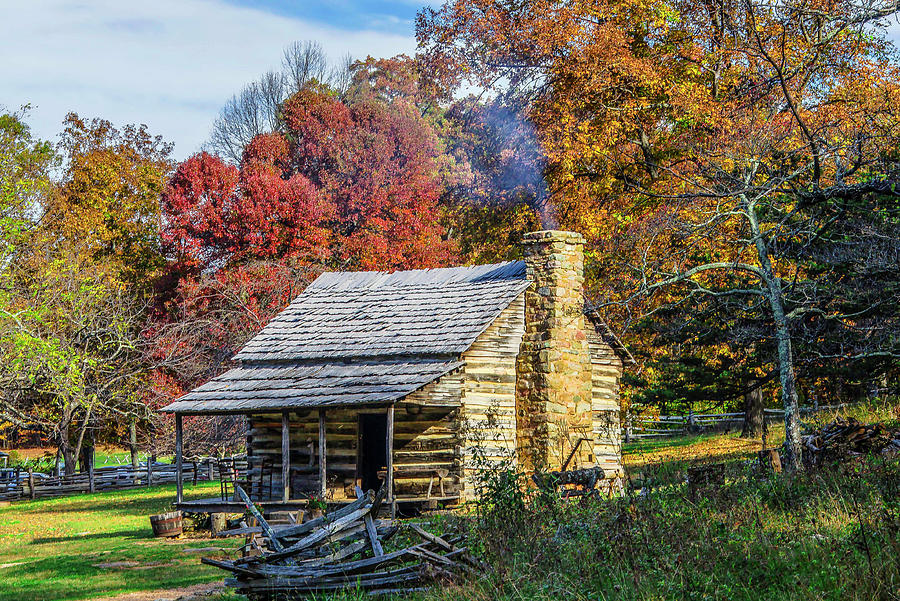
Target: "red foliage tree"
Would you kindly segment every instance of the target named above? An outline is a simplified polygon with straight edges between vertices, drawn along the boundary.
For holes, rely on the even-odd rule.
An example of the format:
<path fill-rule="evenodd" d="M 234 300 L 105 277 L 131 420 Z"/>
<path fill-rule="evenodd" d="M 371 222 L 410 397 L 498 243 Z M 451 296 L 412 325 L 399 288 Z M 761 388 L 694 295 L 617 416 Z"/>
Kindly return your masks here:
<path fill-rule="evenodd" d="M 285 178 L 278 164 L 287 162 L 288 148 L 282 137 L 273 134 L 258 137 L 247 149 L 247 157 L 240 171 L 217 157 L 202 153 L 189 158 L 178 167 L 163 198 L 164 225 L 163 238 L 169 252 L 180 265 L 208 269 L 252 259 L 277 259 L 313 253 L 325 243 L 327 236 L 321 225 L 333 212 L 333 207 L 321 197 L 309 180 L 299 173 Z"/>
<path fill-rule="evenodd" d="M 231 244 L 224 241 L 228 237 L 229 221 L 237 200 L 238 170 L 216 157 L 203 152 L 188 159 L 180 164 L 171 178 L 166 191 L 162 198 L 163 223 L 162 238 L 168 252 L 177 262 L 195 265 L 209 265 L 222 260 L 231 250 Z"/>
<path fill-rule="evenodd" d="M 258 136 L 246 148 L 239 170 L 204 152 L 181 163 L 163 199 L 165 244 L 177 259 L 204 270 L 251 260 L 287 260 L 343 269 L 372 269 L 434 267 L 454 260 L 454 246 L 445 240 L 438 200 L 441 191 L 436 138 L 425 120 L 408 104 L 389 105 L 370 96 L 348 105 L 324 90 L 302 90 L 286 101 L 281 112 L 285 131 Z"/>
<path fill-rule="evenodd" d="M 326 89 L 304 89 L 283 103 L 281 131 L 258 136 L 245 147 L 240 167 L 229 165 L 217 157 L 202 152 L 181 163 L 172 177 L 162 201 L 164 246 L 171 259 L 171 277 L 150 335 L 155 336 L 157 355 L 166 357 L 168 368 L 155 379 L 157 402 L 165 401 L 223 370 L 233 353 L 324 269 L 388 269 L 437 267 L 456 261 L 456 247 L 446 239 L 442 223 L 440 155 L 433 127 L 411 104 L 368 92 L 351 95 L 355 100 L 342 101 Z"/>

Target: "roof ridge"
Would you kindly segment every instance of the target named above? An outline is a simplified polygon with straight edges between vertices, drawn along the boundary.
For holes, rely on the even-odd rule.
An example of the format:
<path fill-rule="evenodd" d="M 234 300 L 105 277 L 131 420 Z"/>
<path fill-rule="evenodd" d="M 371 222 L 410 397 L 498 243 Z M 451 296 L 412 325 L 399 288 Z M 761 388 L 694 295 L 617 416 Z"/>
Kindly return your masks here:
<path fill-rule="evenodd" d="M 523 260 L 478 265 L 387 271 L 344 271 L 324 272 L 305 289 L 316 291 L 332 289 L 337 290 L 394 288 L 433 286 L 525 279 L 525 265 Z"/>

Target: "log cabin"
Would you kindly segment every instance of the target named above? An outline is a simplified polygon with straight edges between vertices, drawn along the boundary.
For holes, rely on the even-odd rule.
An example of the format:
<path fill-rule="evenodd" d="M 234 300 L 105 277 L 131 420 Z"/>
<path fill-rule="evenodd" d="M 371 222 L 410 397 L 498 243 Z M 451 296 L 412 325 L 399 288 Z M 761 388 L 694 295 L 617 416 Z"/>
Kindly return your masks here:
<path fill-rule="evenodd" d="M 610 485 L 622 475 L 619 410 L 619 382 L 628 353 L 594 312 L 585 311 L 582 235 L 570 232 L 540 231 L 524 236 L 524 260 L 490 265 L 390 272 L 324 272 L 235 355 L 236 366 L 163 408 L 176 416 L 176 464 L 182 461 L 182 415 L 244 414 L 247 418 L 246 450 L 251 468 L 247 479 L 253 500 L 276 509 L 300 506 L 310 497 L 334 502 L 355 499 L 354 486 L 376 490 L 384 484 L 389 502 L 452 505 L 477 497 L 480 470 L 494 466 L 517 466 L 525 471 L 601 467 Z M 179 478 L 177 506 L 191 508 L 183 499 Z M 209 509 L 228 510 L 228 499 Z"/>

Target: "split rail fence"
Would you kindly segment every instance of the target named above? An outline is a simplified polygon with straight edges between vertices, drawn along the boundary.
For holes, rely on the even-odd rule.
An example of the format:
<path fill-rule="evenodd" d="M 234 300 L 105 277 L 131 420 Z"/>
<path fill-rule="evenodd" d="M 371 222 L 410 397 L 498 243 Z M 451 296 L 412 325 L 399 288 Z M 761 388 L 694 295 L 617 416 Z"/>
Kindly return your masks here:
<path fill-rule="evenodd" d="M 706 432 L 740 428 L 744 421 L 744 412 L 726 413 L 714 413 L 697 414 L 690 412 L 683 415 L 668 415 L 651 418 L 643 418 L 635 416 L 629 416 L 623 429 L 623 437 L 625 443 L 629 442 L 657 438 L 681 436 Z M 801 415 L 813 414 L 824 411 L 832 411 L 851 406 L 853 402 L 834 405 L 825 405 L 810 407 L 802 407 L 800 411 Z M 764 409 L 764 418 L 767 423 L 781 421 L 784 417 L 784 410 Z"/>
<path fill-rule="evenodd" d="M 134 488 L 176 482 L 177 477 L 175 464 L 147 461 L 136 469 L 129 465 L 103 467 L 72 475 L 51 476 L 22 469 L 8 482 L 0 482 L 0 501 L 13 501 L 63 496 L 75 494 Z M 203 458 L 195 461 L 185 461 L 183 465 L 183 482 L 190 483 L 221 480 L 224 472 L 226 480 L 237 481 L 246 477 L 247 463 L 245 459 L 237 459 L 222 463 L 218 458 Z"/>

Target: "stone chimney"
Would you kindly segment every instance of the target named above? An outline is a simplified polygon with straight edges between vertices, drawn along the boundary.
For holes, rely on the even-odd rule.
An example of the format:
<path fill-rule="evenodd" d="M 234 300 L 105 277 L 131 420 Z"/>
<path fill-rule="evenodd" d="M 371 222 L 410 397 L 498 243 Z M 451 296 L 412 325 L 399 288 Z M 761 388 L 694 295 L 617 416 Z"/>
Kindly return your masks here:
<path fill-rule="evenodd" d="M 525 330 L 517 362 L 516 403 L 517 419 L 517 446 L 522 466 L 529 470 L 559 470 L 580 438 L 589 439 L 580 445 L 568 468 L 581 467 L 593 461 L 592 404 L 592 366 L 584 313 L 583 236 L 578 233 L 548 230 L 529 233 L 523 239 L 527 276 L 533 282 L 525 294 Z"/>

